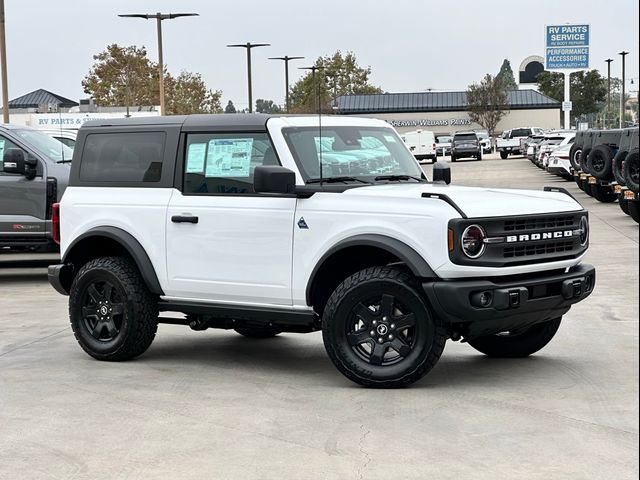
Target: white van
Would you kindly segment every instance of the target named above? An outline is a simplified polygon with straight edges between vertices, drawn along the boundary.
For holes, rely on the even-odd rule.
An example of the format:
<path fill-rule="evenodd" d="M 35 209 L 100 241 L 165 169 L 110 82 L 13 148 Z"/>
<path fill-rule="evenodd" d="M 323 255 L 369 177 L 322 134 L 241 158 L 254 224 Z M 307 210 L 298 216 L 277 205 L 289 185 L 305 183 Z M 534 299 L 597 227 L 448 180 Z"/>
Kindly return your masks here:
<path fill-rule="evenodd" d="M 437 160 L 436 145 L 434 133 L 433 131 L 419 130 L 415 130 L 417 131 L 407 132 L 401 135 L 404 142 L 405 142 L 416 159 L 420 161 L 430 159 L 435 163 Z"/>

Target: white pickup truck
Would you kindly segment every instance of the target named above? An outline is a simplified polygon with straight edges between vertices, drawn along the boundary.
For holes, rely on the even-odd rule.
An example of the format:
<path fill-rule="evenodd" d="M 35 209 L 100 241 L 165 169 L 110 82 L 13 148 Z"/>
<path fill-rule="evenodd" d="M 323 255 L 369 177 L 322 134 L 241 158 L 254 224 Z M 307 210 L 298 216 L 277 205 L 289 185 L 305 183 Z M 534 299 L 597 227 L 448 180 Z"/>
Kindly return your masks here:
<path fill-rule="evenodd" d="M 496 147 L 499 152 L 502 159 L 506 159 L 509 154 L 520 154 L 521 152 L 520 140 L 529 136 L 543 133 L 543 129 L 536 127 L 524 127 L 520 128 L 516 128 L 503 132 L 502 136 L 498 137 L 496 143 Z"/>

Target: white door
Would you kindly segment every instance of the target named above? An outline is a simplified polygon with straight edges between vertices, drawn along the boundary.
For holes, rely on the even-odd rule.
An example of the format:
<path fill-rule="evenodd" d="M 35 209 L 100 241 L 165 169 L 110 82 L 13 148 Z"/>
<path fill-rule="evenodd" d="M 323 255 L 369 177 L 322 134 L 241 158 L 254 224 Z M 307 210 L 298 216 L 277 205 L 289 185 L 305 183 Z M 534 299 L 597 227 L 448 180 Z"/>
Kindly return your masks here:
<path fill-rule="evenodd" d="M 168 288 L 164 293 L 170 297 L 226 303 L 238 303 L 291 305 L 291 274 L 293 229 L 296 198 L 283 196 L 253 194 L 253 171 L 257 165 L 279 164 L 266 133 L 222 133 L 193 133 L 187 134 L 182 191 L 175 191 L 170 200 L 167 217 L 167 248 Z"/>

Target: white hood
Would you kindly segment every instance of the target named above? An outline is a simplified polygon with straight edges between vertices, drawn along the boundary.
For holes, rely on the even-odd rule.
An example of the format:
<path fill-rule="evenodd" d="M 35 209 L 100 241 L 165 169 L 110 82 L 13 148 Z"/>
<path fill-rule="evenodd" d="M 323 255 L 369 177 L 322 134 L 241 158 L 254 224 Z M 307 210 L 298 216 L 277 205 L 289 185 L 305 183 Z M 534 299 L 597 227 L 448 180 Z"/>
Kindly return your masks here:
<path fill-rule="evenodd" d="M 423 193 L 443 194 L 450 198 L 469 218 L 503 216 L 511 216 L 562 212 L 582 210 L 583 206 L 564 193 L 528 190 L 500 189 L 468 187 L 438 184 L 423 184 L 395 183 L 389 184 L 355 188 L 347 190 L 342 195 L 363 195 L 379 198 L 383 197 L 398 198 L 414 198 L 426 201 L 442 201 L 434 199 L 422 198 Z"/>

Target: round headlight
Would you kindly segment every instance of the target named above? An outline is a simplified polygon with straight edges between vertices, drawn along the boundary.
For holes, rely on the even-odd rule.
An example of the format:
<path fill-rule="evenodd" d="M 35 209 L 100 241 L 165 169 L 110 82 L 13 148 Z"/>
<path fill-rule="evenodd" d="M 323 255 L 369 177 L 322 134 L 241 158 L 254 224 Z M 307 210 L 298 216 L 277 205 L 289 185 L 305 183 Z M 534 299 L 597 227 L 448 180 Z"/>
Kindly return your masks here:
<path fill-rule="evenodd" d="M 589 225 L 588 220 L 586 216 L 583 216 L 580 221 L 580 238 L 581 246 L 586 246 L 589 236 Z"/>
<path fill-rule="evenodd" d="M 469 225 L 463 232 L 461 239 L 462 249 L 466 256 L 470 258 L 477 258 L 483 254 L 485 249 L 484 240 L 486 236 L 483 228 L 478 225 Z"/>

